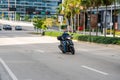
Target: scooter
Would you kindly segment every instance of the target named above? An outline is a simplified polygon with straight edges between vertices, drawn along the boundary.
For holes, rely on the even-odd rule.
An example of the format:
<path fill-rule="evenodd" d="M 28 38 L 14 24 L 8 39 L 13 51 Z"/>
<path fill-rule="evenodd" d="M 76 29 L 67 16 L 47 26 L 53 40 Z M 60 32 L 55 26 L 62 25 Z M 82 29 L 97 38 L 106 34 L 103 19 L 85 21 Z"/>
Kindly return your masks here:
<path fill-rule="evenodd" d="M 75 53 L 74 44 L 72 40 L 72 37 L 71 36 L 65 37 L 67 38 L 63 40 L 63 39 L 62 36 L 58 36 L 57 38 L 60 42 L 60 45 L 58 45 L 59 49 L 63 52 L 61 53 L 67 53 L 68 52 L 72 53 L 73 56 Z M 64 46 L 63 41 L 66 43 L 66 51 L 64 50 Z"/>

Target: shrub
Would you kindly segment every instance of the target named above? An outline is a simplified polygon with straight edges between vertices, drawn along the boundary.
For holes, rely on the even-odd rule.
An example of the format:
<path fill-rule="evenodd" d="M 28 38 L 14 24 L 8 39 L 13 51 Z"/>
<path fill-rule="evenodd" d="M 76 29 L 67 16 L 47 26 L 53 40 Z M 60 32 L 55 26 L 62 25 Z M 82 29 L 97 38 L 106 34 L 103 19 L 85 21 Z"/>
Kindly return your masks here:
<path fill-rule="evenodd" d="M 67 27 L 67 25 L 61 25 L 61 29 L 66 29 Z"/>
<path fill-rule="evenodd" d="M 110 34 L 110 31 L 113 35 L 113 30 L 107 30 L 107 34 Z M 115 31 L 115 34 L 119 36 L 120 36 L 120 31 Z"/>
<path fill-rule="evenodd" d="M 119 36 L 120 36 L 120 31 L 116 31 L 115 34 Z"/>
<path fill-rule="evenodd" d="M 46 30 L 45 35 L 50 36 L 56 37 L 61 35 L 62 33 L 63 32 L 59 32 L 55 31 L 57 32 L 53 31 L 47 31 Z"/>

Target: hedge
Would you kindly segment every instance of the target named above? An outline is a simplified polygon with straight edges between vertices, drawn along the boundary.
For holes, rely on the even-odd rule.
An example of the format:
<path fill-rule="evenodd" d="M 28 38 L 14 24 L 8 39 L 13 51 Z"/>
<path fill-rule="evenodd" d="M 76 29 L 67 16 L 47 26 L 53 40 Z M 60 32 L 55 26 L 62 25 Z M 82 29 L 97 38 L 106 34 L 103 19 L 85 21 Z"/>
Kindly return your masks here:
<path fill-rule="evenodd" d="M 115 44 L 120 45 L 120 38 L 118 37 L 111 37 L 97 36 L 83 35 L 75 33 L 73 33 L 73 39 L 80 41 L 84 41 L 97 43 L 108 44 Z M 55 37 L 60 36 L 63 32 L 47 31 L 46 30 L 45 35 L 50 36 L 54 36 Z"/>
<path fill-rule="evenodd" d="M 114 37 L 110 37 L 98 36 L 91 36 L 91 37 L 87 35 L 81 35 L 83 36 L 79 36 L 78 40 L 83 41 L 88 41 L 97 43 L 108 44 L 116 44 L 120 45 L 120 38 L 115 37 L 114 39 Z"/>
<path fill-rule="evenodd" d="M 50 36 L 56 37 L 62 35 L 62 32 L 59 32 L 55 31 L 57 32 L 53 31 L 47 31 L 46 30 L 45 35 Z"/>

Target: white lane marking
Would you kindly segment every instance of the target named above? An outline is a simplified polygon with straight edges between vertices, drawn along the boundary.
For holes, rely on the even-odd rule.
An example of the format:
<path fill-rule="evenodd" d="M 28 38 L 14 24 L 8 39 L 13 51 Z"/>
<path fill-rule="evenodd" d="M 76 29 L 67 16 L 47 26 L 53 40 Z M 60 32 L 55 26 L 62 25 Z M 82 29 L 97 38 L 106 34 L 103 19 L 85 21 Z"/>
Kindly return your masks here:
<path fill-rule="evenodd" d="M 36 52 L 44 53 L 44 51 L 42 50 L 36 50 Z"/>
<path fill-rule="evenodd" d="M 82 65 L 81 67 L 95 72 L 105 75 L 110 75 L 107 73 L 96 69 L 86 66 Z"/>
<path fill-rule="evenodd" d="M 7 65 L 3 60 L 4 59 L 0 58 L 0 63 L 2 63 L 2 64 L 8 73 L 9 75 L 12 79 L 13 80 L 19 80 L 17 78 Z"/>

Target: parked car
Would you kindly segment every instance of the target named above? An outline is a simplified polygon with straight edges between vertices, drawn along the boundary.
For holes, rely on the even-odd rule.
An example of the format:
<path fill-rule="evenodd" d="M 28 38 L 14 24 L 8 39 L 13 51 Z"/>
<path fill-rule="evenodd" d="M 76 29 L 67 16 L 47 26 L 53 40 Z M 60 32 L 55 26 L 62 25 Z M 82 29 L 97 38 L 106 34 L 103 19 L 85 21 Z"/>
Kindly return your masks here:
<path fill-rule="evenodd" d="M 12 30 L 12 26 L 8 25 L 3 25 L 3 29 L 6 30 Z"/>
<path fill-rule="evenodd" d="M 22 26 L 15 26 L 15 30 L 22 30 Z"/>

